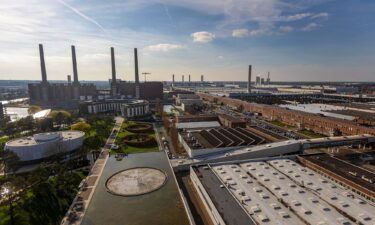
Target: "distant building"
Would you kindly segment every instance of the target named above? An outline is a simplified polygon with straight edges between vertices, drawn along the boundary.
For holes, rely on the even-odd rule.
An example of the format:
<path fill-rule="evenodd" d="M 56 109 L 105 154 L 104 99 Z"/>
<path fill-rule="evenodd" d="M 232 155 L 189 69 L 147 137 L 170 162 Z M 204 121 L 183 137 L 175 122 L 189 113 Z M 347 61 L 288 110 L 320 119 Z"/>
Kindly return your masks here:
<path fill-rule="evenodd" d="M 81 101 L 88 101 L 100 99 L 104 99 L 110 97 L 113 99 L 120 98 L 118 99 L 128 98 L 143 99 L 152 101 L 161 100 L 163 99 L 163 82 L 147 82 L 139 83 L 137 50 L 134 48 L 135 62 L 135 83 L 117 80 L 116 75 L 115 61 L 114 48 L 111 48 L 111 58 L 112 78 L 110 81 L 111 90 L 98 90 L 94 84 L 81 84 L 78 79 L 77 64 L 76 60 L 75 47 L 72 45 L 72 51 L 73 73 L 74 79 L 72 83 L 69 75 L 67 83 L 56 83 L 52 84 L 48 82 L 44 57 L 43 47 L 40 43 L 39 47 L 41 68 L 42 82 L 38 83 L 32 83 L 28 85 L 29 95 L 31 104 L 35 104 L 54 107 L 65 108 L 76 108 Z"/>
<path fill-rule="evenodd" d="M 123 104 L 121 106 L 121 115 L 126 118 L 130 118 L 139 117 L 145 116 L 150 114 L 150 111 L 148 102 L 143 100 L 137 100 L 139 101 L 134 101 L 129 103 Z"/>
<path fill-rule="evenodd" d="M 238 118 L 234 117 L 230 115 L 224 114 L 219 114 L 218 116 L 219 120 L 224 127 L 233 128 L 239 127 L 246 128 L 246 122 Z"/>
<path fill-rule="evenodd" d="M 256 86 L 262 85 L 261 84 L 261 80 L 260 76 L 256 76 Z"/>
<path fill-rule="evenodd" d="M 93 99 L 96 94 L 96 88 L 94 84 L 81 84 L 78 79 L 77 65 L 76 61 L 75 46 L 71 46 L 72 48 L 72 56 L 73 66 L 74 80 L 72 84 L 71 82 L 65 83 L 56 83 L 52 84 L 48 82 L 46 68 L 44 58 L 44 52 L 42 44 L 39 44 L 39 48 L 41 68 L 42 78 L 42 82 L 38 83 L 32 83 L 28 84 L 28 88 L 30 100 L 30 104 L 34 104 L 52 106 L 60 107 L 65 108 L 72 108 L 77 106 L 78 101 L 82 100 Z"/>
<path fill-rule="evenodd" d="M 104 99 L 106 100 L 88 101 L 80 103 L 80 112 L 86 114 L 112 113 L 116 114 L 121 115 L 128 118 L 143 116 L 149 115 L 150 111 L 149 106 L 149 102 L 145 100 L 125 99 Z"/>

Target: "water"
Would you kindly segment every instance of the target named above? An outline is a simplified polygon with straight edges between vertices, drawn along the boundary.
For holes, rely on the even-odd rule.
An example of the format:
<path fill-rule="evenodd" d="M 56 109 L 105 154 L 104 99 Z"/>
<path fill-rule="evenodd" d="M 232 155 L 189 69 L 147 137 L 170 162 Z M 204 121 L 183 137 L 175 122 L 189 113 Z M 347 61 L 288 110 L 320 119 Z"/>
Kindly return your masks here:
<path fill-rule="evenodd" d="M 17 98 L 19 99 L 5 100 L 0 102 L 4 105 L 11 103 L 13 103 L 22 102 L 27 100 L 30 98 Z"/>
<path fill-rule="evenodd" d="M 27 113 L 28 108 L 16 107 L 6 107 L 6 114 L 10 116 L 11 121 L 16 121 L 20 119 L 28 116 L 28 111 Z"/>
<path fill-rule="evenodd" d="M 27 108 L 21 107 L 8 107 L 5 105 L 12 103 L 22 102 L 28 100 L 28 98 L 17 98 L 19 99 L 15 99 L 2 101 L 1 102 L 6 110 L 6 115 L 10 116 L 10 119 L 12 122 L 28 116 Z"/>
<path fill-rule="evenodd" d="M 144 225 L 189 225 L 186 213 L 178 193 L 177 187 L 173 177 L 173 173 L 170 169 L 167 159 L 164 152 L 152 152 L 150 153 L 144 153 L 132 154 L 120 161 L 116 161 L 113 155 L 109 158 L 89 206 L 81 224 L 86 225 L 121 224 Z M 168 176 L 168 180 L 164 186 L 158 190 L 141 196 L 125 197 L 112 195 L 106 191 L 105 182 L 111 175 L 119 171 L 129 168 L 142 166 L 158 168 L 166 172 Z"/>

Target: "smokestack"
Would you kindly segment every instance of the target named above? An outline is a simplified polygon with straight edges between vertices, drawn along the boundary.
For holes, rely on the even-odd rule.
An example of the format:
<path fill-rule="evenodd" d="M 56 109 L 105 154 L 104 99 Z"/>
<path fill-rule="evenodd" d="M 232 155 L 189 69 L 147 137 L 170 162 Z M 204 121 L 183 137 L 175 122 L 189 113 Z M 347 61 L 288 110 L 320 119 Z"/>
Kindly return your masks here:
<path fill-rule="evenodd" d="M 116 82 L 116 75 L 115 60 L 114 49 L 115 48 L 111 47 L 111 58 L 112 74 L 112 84 L 115 84 Z"/>
<path fill-rule="evenodd" d="M 267 78 L 268 80 L 270 76 L 270 72 L 268 72 Z"/>
<path fill-rule="evenodd" d="M 173 73 L 172 78 L 172 86 L 174 86 L 175 80 L 175 75 Z"/>
<path fill-rule="evenodd" d="M 138 59 L 137 48 L 134 48 L 134 52 L 135 68 L 135 82 L 138 86 L 139 82 L 139 78 L 138 67 Z"/>
<path fill-rule="evenodd" d="M 41 44 L 39 44 L 40 61 L 41 66 L 42 82 L 42 83 L 46 83 L 48 82 L 47 79 L 46 69 L 44 57 L 43 45 Z"/>
<path fill-rule="evenodd" d="M 72 55 L 73 71 L 74 82 L 72 83 L 77 84 L 79 83 L 78 76 L 77 67 L 76 56 L 75 47 L 73 44 L 71 47 Z"/>
<path fill-rule="evenodd" d="M 182 75 L 182 83 L 184 83 L 184 75 Z"/>
<path fill-rule="evenodd" d="M 204 75 L 201 75 L 201 81 L 203 84 L 204 80 Z"/>
<path fill-rule="evenodd" d="M 67 79 L 69 86 L 71 83 L 71 75 L 67 75 Z"/>
<path fill-rule="evenodd" d="M 189 84 L 191 82 L 191 78 L 190 73 L 188 79 L 189 77 Z"/>
<path fill-rule="evenodd" d="M 248 77 L 248 81 L 247 88 L 248 93 L 251 93 L 251 79 L 252 67 L 253 66 L 249 65 Z"/>

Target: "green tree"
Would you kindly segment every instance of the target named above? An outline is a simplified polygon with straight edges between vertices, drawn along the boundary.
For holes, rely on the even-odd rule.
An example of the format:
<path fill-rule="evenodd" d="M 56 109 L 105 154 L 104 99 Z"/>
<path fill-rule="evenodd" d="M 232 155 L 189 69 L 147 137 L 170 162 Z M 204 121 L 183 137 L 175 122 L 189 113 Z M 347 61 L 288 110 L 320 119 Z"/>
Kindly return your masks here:
<path fill-rule="evenodd" d="M 60 111 L 55 110 L 50 112 L 49 116 L 51 116 L 54 122 L 59 125 L 65 124 L 69 124 L 71 122 L 72 116 L 70 113 L 64 110 L 58 110 Z"/>
<path fill-rule="evenodd" d="M 36 113 L 42 110 L 43 109 L 39 106 L 35 105 L 31 105 L 28 109 L 28 111 L 27 109 L 29 115 L 35 114 Z"/>
<path fill-rule="evenodd" d="M 82 122 L 78 122 L 72 125 L 71 128 L 73 130 L 81 131 L 87 133 L 85 134 L 89 134 L 92 128 L 91 129 L 91 125 L 85 122 L 81 121 Z"/>

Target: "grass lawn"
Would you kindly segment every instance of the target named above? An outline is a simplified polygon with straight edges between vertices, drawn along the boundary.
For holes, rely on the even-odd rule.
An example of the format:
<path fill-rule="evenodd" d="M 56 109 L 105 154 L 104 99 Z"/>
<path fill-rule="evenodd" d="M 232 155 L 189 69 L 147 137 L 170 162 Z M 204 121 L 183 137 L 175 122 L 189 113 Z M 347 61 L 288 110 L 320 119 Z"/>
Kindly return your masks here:
<path fill-rule="evenodd" d="M 295 127 L 284 122 L 276 120 L 277 121 L 270 121 L 270 123 L 276 126 L 287 128 L 295 128 Z"/>
<path fill-rule="evenodd" d="M 111 150 L 112 152 L 117 153 L 135 153 L 144 152 L 155 151 L 159 151 L 159 147 L 158 145 L 151 147 L 139 148 L 127 145 L 121 143 L 121 141 L 125 136 L 135 134 L 126 130 L 127 126 L 136 124 L 136 122 L 132 121 L 124 121 L 120 129 L 116 139 L 116 143 L 120 148 L 117 150 Z M 148 135 L 156 139 L 154 131 L 153 133 L 148 133 Z"/>
<path fill-rule="evenodd" d="M 307 130 L 302 130 L 298 132 L 300 133 L 311 138 L 320 138 L 327 137 L 326 135 L 314 132 L 315 131 Z"/>

